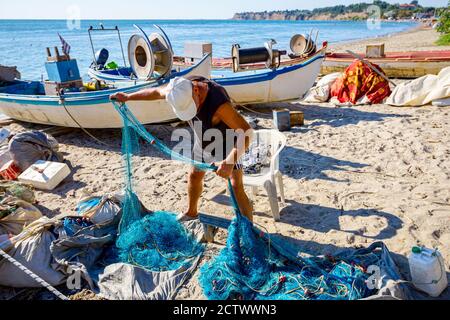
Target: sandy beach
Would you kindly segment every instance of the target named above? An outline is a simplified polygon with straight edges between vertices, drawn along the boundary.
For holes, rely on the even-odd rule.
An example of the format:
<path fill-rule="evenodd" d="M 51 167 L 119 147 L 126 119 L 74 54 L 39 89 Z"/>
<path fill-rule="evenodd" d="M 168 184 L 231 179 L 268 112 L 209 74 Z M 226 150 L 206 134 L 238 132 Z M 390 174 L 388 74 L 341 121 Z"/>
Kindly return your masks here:
<path fill-rule="evenodd" d="M 337 108 L 329 104 L 305 104 L 296 102 L 249 107 L 257 112 L 242 111 L 245 115 L 259 118 L 259 128 L 272 128 L 271 108 L 280 107 L 304 111 L 306 125 L 286 133 L 288 145 L 280 158 L 286 192 L 287 203 L 281 207 L 281 221 L 275 223 L 270 213 L 269 201 L 262 191 L 253 199 L 256 211 L 255 222 L 271 232 L 277 234 L 298 245 L 302 252 L 313 255 L 332 254 L 340 249 L 366 247 L 375 241 L 383 241 L 392 252 L 404 278 L 409 279 L 407 258 L 413 246 L 420 245 L 439 249 L 445 259 L 448 278 L 450 266 L 450 109 L 428 106 L 420 108 L 396 108 L 385 105 L 360 106 L 349 108 Z M 78 129 L 57 138 L 62 152 L 71 166 L 72 174 L 55 192 L 37 192 L 39 207 L 44 213 L 51 216 L 66 212 L 74 212 L 78 199 L 89 192 L 99 195 L 121 191 L 123 184 L 123 166 L 120 147 L 121 143 L 121 130 L 92 130 L 92 133 L 112 147 L 100 145 Z M 135 175 L 139 197 L 148 209 L 181 212 L 186 210 L 187 182 L 188 167 L 164 157 L 148 145 L 142 145 L 142 156 L 135 162 Z M 361 52 L 367 43 L 386 42 L 386 51 L 419 50 L 445 50 L 450 48 L 432 46 L 438 35 L 435 31 L 421 29 L 388 37 L 333 45 L 332 50 L 350 49 Z M 200 211 L 232 218 L 226 195 L 213 196 L 225 188 L 225 181 L 212 174 L 207 174 L 205 192 Z M 179 291 L 178 299 L 205 299 L 197 282 L 197 275 Z M 173 127 L 169 125 L 146 126 L 153 134 L 169 144 Z M 217 254 L 225 243 L 227 234 L 224 230 L 216 236 L 216 243 L 208 245 L 205 260 Z M 8 127 L 13 133 L 42 127 L 36 125 L 15 123 Z M 448 289 L 440 298 L 449 299 L 450 293 Z M 11 291 L 1 290 L 5 294 Z"/>
<path fill-rule="evenodd" d="M 436 46 L 435 43 L 439 37 L 439 33 L 428 27 L 420 26 L 410 30 L 396 34 L 371 39 L 351 41 L 352 42 L 338 43 L 330 43 L 330 50 L 332 51 L 341 52 L 347 50 L 351 50 L 355 52 L 365 52 L 366 45 L 372 44 L 385 43 L 385 51 L 388 52 L 417 51 L 440 50 L 450 50 L 450 46 Z"/>

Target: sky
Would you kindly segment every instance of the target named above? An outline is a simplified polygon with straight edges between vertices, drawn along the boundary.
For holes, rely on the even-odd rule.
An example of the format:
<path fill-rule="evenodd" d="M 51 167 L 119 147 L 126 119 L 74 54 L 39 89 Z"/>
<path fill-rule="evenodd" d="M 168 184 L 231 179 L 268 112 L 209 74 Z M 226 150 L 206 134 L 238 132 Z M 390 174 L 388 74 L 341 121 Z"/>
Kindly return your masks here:
<path fill-rule="evenodd" d="M 251 0 L 124 0 L 18 0 L 12 1 L 0 0 L 0 19 L 74 19 L 79 16 L 83 19 L 202 19 L 226 19 L 231 18 L 235 12 L 295 9 L 312 9 L 317 7 L 332 6 L 338 4 L 346 4 L 372 1 L 368 0 L 343 0 L 337 1 L 331 0 Z M 423 6 L 446 6 L 449 0 L 419 0 Z M 392 3 L 409 3 L 411 0 L 386 0 Z"/>

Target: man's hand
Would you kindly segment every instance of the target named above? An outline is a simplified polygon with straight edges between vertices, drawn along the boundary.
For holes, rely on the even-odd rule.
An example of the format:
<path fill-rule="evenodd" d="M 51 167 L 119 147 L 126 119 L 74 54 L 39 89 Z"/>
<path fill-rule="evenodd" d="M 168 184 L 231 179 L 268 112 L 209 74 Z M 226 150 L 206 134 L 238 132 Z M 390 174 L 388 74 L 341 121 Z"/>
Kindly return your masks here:
<path fill-rule="evenodd" d="M 218 169 L 216 172 L 217 175 L 225 179 L 229 179 L 232 175 L 235 165 L 230 163 L 226 160 L 225 160 L 218 164 Z"/>
<path fill-rule="evenodd" d="M 120 103 L 124 103 L 128 101 L 129 99 L 129 95 L 125 93 L 120 92 L 115 94 L 114 94 L 110 96 L 110 100 L 115 100 Z"/>

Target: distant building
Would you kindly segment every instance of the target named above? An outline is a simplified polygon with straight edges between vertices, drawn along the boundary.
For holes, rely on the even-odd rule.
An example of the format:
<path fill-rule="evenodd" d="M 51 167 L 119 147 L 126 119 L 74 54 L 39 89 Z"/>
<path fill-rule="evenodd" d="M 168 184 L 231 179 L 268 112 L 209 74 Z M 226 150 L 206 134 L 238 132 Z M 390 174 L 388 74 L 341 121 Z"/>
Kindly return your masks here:
<path fill-rule="evenodd" d="M 410 3 L 412 4 L 401 4 L 399 5 L 400 9 L 407 10 L 413 10 L 417 8 L 417 6 L 418 5 L 414 4 Z"/>
<path fill-rule="evenodd" d="M 417 20 L 433 19 L 434 16 L 433 13 L 429 12 L 427 13 L 417 13 L 412 17 Z"/>
<path fill-rule="evenodd" d="M 386 18 L 391 20 L 395 18 L 396 14 L 396 12 L 394 11 L 388 11 L 384 13 L 384 15 Z"/>

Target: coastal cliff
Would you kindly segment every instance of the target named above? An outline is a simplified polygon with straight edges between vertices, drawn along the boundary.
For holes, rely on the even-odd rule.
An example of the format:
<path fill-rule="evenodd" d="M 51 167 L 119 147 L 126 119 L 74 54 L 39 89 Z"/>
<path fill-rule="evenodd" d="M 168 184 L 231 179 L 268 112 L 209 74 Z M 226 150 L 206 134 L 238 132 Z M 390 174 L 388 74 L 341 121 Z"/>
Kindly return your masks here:
<path fill-rule="evenodd" d="M 363 12 L 359 13 L 352 13 L 335 15 L 329 14 L 319 14 L 315 15 L 306 13 L 297 14 L 299 13 L 281 12 L 247 12 L 245 13 L 237 13 L 233 16 L 232 20 L 267 20 L 290 21 L 313 20 L 363 20 L 368 18 L 368 14 Z"/>
<path fill-rule="evenodd" d="M 289 21 L 308 20 L 365 20 L 371 17 L 395 20 L 396 19 L 425 19 L 434 17 L 435 7 L 424 7 L 419 5 L 418 1 L 413 1 L 409 4 L 392 4 L 382 1 L 376 0 L 372 3 L 364 3 L 352 4 L 347 6 L 343 5 L 339 5 L 331 7 L 317 8 L 313 10 L 295 10 L 273 11 L 236 13 L 232 19 L 235 20 L 285 20 Z"/>

